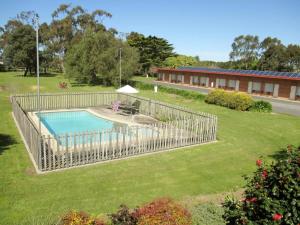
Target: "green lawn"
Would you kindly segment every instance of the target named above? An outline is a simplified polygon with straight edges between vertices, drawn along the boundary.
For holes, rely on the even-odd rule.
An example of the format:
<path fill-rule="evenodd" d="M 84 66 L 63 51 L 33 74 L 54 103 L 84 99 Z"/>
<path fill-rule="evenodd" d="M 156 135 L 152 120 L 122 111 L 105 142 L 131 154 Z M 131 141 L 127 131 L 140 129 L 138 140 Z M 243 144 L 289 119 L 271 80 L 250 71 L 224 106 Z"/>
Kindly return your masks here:
<path fill-rule="evenodd" d="M 110 212 L 118 207 L 121 203 L 125 203 L 132 207 L 160 196 L 169 196 L 180 200 L 187 197 L 225 192 L 238 189 L 243 185 L 242 175 L 251 173 L 255 167 L 255 160 L 260 156 L 265 156 L 269 161 L 274 153 L 281 147 L 291 144 L 300 145 L 300 118 L 286 115 L 245 112 L 239 112 L 216 106 L 206 104 L 202 102 L 164 93 L 155 94 L 151 91 L 141 91 L 141 95 L 163 101 L 188 107 L 192 109 L 215 114 L 219 116 L 218 137 L 218 142 L 164 153 L 101 164 L 41 175 L 36 175 L 30 160 L 12 119 L 9 98 L 10 93 L 31 92 L 35 90 L 35 78 L 24 78 L 13 73 L 0 73 L 0 136 L 0 224 L 44 224 L 49 218 L 56 216 L 69 209 L 80 209 L 95 214 Z M 42 92 L 54 92 L 61 91 L 57 86 L 59 81 L 65 81 L 61 76 L 41 77 Z M 113 89 L 96 86 L 71 87 L 67 91 L 100 91 Z"/>

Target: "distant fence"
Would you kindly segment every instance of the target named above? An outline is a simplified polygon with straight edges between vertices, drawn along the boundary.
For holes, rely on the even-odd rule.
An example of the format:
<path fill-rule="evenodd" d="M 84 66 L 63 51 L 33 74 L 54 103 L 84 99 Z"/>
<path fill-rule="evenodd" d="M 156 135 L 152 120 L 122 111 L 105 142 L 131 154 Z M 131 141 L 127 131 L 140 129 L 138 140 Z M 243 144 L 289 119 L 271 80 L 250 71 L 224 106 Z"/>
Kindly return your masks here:
<path fill-rule="evenodd" d="M 90 131 L 82 133 L 70 133 L 59 136 L 47 136 L 39 134 L 35 124 L 28 116 L 28 112 L 37 110 L 37 104 L 38 100 L 37 96 L 32 94 L 11 96 L 12 107 L 14 116 L 34 161 L 36 168 L 40 171 L 47 171 L 104 161 L 128 157 L 137 155 L 208 142 L 216 141 L 217 125 L 217 117 L 213 115 L 205 113 L 191 111 L 185 108 L 163 103 L 149 99 L 131 95 L 106 92 L 98 92 L 94 93 L 70 93 L 48 94 L 41 94 L 40 99 L 40 110 L 69 109 L 107 106 L 117 100 L 130 104 L 137 100 L 140 101 L 139 111 L 142 114 L 157 118 L 159 122 L 147 125 L 125 126 L 110 130 Z"/>

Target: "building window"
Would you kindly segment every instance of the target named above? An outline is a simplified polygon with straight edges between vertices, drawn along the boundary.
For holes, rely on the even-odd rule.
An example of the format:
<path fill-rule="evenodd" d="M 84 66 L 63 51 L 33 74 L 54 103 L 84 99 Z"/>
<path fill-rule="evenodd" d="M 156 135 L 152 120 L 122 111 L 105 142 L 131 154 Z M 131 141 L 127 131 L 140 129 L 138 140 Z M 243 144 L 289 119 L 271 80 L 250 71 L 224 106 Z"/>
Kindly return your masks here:
<path fill-rule="evenodd" d="M 177 82 L 179 83 L 183 83 L 184 76 L 182 75 L 177 75 Z"/>
<path fill-rule="evenodd" d="M 192 76 L 192 84 L 194 85 L 198 85 L 199 81 L 198 76 Z"/>
<path fill-rule="evenodd" d="M 176 82 L 176 74 L 171 74 L 171 82 Z"/>
<path fill-rule="evenodd" d="M 219 85 L 218 86 L 222 88 L 225 88 L 226 84 L 226 80 L 224 79 L 219 79 Z"/>
<path fill-rule="evenodd" d="M 236 80 L 229 80 L 228 85 L 229 88 L 235 89 L 236 85 Z"/>
<path fill-rule="evenodd" d="M 206 83 L 207 77 L 200 77 L 200 85 L 202 86 L 206 86 Z"/>
<path fill-rule="evenodd" d="M 252 90 L 255 94 L 255 92 L 260 92 L 261 90 L 261 83 L 259 82 L 253 82 L 252 86 Z"/>
<path fill-rule="evenodd" d="M 296 91 L 296 96 L 299 97 L 300 97 L 300 86 L 297 86 Z"/>
<path fill-rule="evenodd" d="M 273 93 L 274 89 L 274 84 L 270 83 L 265 83 L 265 92 L 266 94 L 270 94 Z"/>
<path fill-rule="evenodd" d="M 163 80 L 164 74 L 159 73 L 158 75 L 158 79 L 161 80 Z"/>

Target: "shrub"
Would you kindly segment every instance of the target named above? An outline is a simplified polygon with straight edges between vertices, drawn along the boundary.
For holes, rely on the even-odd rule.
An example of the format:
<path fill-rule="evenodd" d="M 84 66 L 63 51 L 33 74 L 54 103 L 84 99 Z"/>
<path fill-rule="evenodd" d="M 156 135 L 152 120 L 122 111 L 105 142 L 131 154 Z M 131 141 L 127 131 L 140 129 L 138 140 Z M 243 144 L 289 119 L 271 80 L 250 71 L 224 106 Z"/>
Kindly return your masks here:
<path fill-rule="evenodd" d="M 252 106 L 253 102 L 252 98 L 247 94 L 246 93 L 232 92 L 227 92 L 222 89 L 216 89 L 208 94 L 205 99 L 205 103 L 206 102 L 210 104 L 214 104 L 222 106 L 241 111 L 245 111 L 249 109 Z"/>
<path fill-rule="evenodd" d="M 127 206 L 123 205 L 121 205 L 119 209 L 115 214 L 111 214 L 111 220 L 113 225 L 136 225 L 137 223 L 137 219 L 134 213 L 130 212 L 129 208 Z"/>
<path fill-rule="evenodd" d="M 292 146 L 288 146 L 287 149 L 280 154 L 277 161 L 268 167 L 264 165 L 263 161 L 260 159 L 256 161 L 257 169 L 252 178 L 246 178 L 247 182 L 244 195 L 245 199 L 239 201 L 227 197 L 224 204 L 223 204 L 225 212 L 223 216 L 227 223 L 228 224 L 299 224 L 300 220 L 299 184 L 300 180 L 300 147 L 296 148 Z"/>
<path fill-rule="evenodd" d="M 59 86 L 58 84 L 59 88 L 63 89 L 67 89 L 68 88 L 68 84 L 65 82 L 59 82 Z"/>
<path fill-rule="evenodd" d="M 260 112 L 272 112 L 272 107 L 271 103 L 261 100 L 259 101 L 255 101 L 251 107 L 250 109 L 251 111 Z"/>
<path fill-rule="evenodd" d="M 74 211 L 70 211 L 62 217 L 60 222 L 59 225 L 105 225 L 105 224 L 102 220 L 95 218 L 91 217 L 90 215 L 85 212 L 81 211 L 80 212 Z"/>
<path fill-rule="evenodd" d="M 138 225 L 171 225 L 169 224 L 176 225 L 190 225 L 191 223 L 191 216 L 188 211 L 179 204 L 167 198 L 162 198 L 154 201 L 141 207 L 136 210 L 135 214 L 138 219 Z"/>
<path fill-rule="evenodd" d="M 224 214 L 223 208 L 215 204 L 211 203 L 203 203 L 195 206 L 191 209 L 192 219 L 192 224 L 195 225 L 220 225 L 225 224 L 224 220 L 222 218 L 223 212 Z"/>

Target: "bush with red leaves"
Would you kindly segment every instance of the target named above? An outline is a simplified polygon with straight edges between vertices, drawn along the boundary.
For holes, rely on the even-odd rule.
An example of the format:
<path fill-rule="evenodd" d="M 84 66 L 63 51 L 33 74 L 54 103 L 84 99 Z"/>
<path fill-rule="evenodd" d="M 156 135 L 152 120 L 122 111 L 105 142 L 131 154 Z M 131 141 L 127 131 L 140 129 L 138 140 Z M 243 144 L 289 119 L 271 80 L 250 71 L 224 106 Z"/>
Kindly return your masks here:
<path fill-rule="evenodd" d="M 168 198 L 162 198 L 154 201 L 139 208 L 134 212 L 135 216 L 138 220 L 138 225 L 190 225 L 192 222 L 190 213 L 181 205 Z"/>
<path fill-rule="evenodd" d="M 68 88 L 68 84 L 65 82 L 59 82 L 59 86 L 58 84 L 59 88 L 63 89 L 67 89 Z"/>

